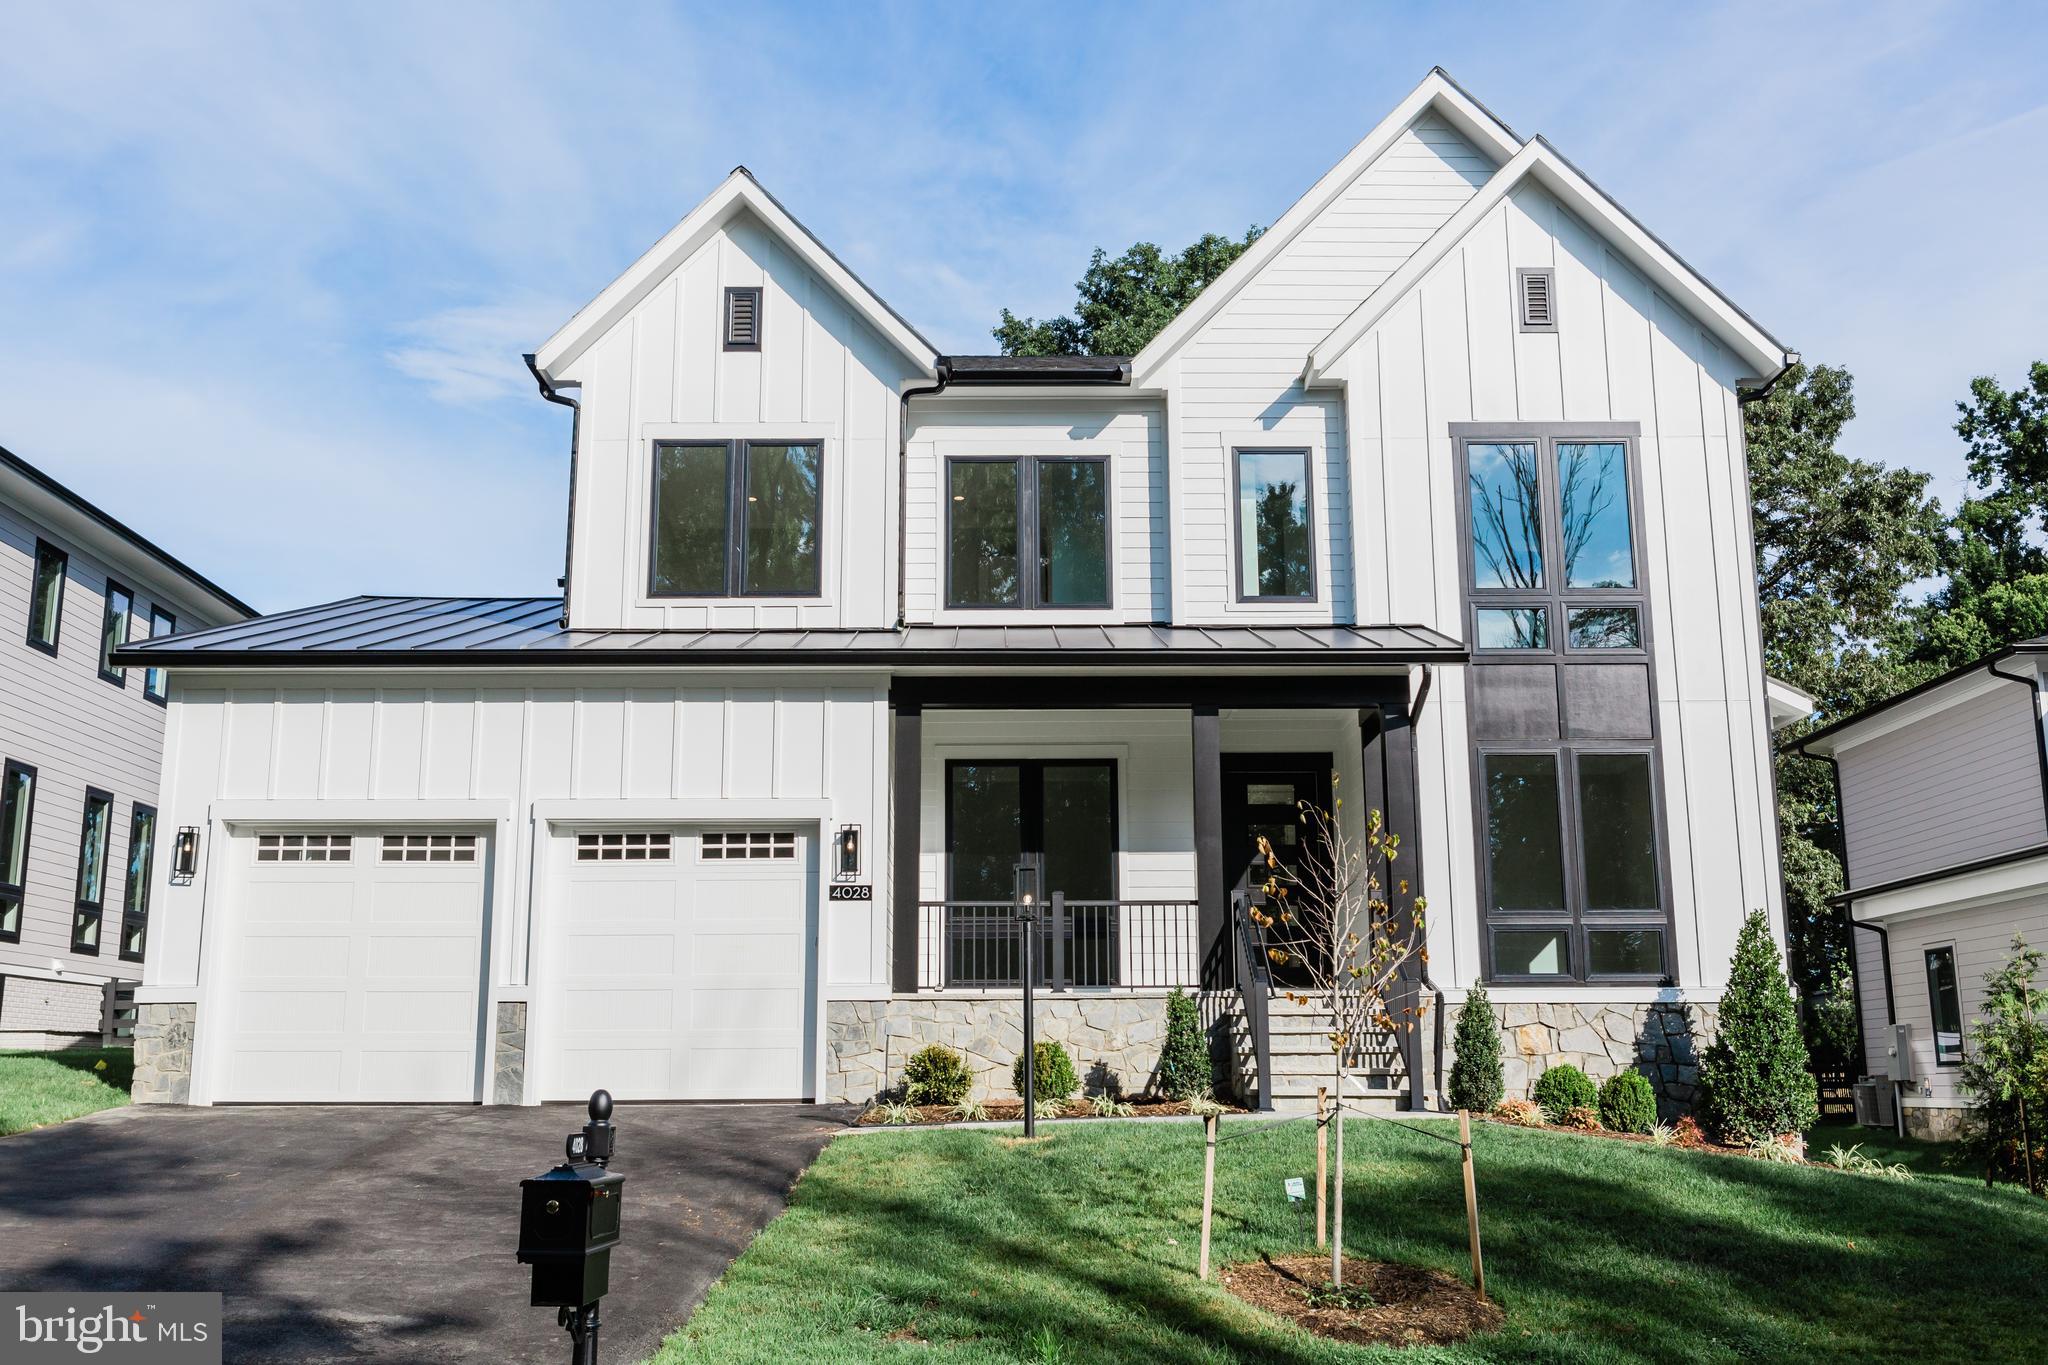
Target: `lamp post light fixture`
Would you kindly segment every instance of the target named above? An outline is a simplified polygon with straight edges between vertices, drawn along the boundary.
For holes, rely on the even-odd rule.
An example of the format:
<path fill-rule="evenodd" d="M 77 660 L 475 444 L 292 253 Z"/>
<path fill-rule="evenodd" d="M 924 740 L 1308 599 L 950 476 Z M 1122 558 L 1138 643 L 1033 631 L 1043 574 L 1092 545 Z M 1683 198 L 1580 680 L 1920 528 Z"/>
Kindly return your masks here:
<path fill-rule="evenodd" d="M 1036 858 L 1025 857 L 1015 865 L 1015 911 L 1020 933 L 1020 974 L 1022 985 L 1023 1031 L 1023 1120 L 1025 1137 L 1035 1137 L 1035 1079 L 1036 1063 L 1034 1005 L 1033 996 L 1036 961 L 1038 915 L 1037 908 L 1039 867 Z"/>

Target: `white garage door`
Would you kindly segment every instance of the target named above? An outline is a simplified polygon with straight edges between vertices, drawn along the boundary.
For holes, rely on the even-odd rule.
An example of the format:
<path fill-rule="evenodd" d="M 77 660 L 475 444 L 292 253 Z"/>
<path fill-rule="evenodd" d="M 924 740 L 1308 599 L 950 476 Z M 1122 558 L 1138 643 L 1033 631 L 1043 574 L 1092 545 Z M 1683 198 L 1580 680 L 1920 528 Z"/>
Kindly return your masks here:
<path fill-rule="evenodd" d="M 544 1099 L 582 1099 L 601 1086 L 622 1099 L 798 1099 L 813 1094 L 806 1064 L 813 1021 L 810 990 L 816 872 L 812 839 L 795 830 L 753 829 L 652 829 L 577 833 L 559 843 L 568 895 L 555 914 L 540 1045 L 546 1051 L 539 1082 Z"/>
<path fill-rule="evenodd" d="M 226 1101 L 472 1101 L 476 1098 L 482 927 L 489 840 L 482 835 L 438 833 L 267 832 L 236 840 L 240 873 L 226 958 L 222 1058 L 213 1098 Z"/>

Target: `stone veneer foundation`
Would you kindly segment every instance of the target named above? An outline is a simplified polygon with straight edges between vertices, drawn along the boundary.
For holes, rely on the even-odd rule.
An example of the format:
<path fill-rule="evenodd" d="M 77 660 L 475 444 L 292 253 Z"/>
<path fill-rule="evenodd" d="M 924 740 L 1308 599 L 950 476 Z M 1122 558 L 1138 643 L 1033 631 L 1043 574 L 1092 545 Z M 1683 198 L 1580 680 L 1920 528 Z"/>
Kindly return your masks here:
<path fill-rule="evenodd" d="M 196 1009 L 194 1003 L 153 1003 L 138 1005 L 133 1039 L 134 1067 L 130 1098 L 136 1104 L 182 1104 L 189 1103 Z"/>
<path fill-rule="evenodd" d="M 1598 1082 L 1626 1069 L 1637 1069 L 1656 1089 L 1660 1114 L 1668 1119 L 1690 1111 L 1696 1096 L 1700 1055 L 1713 1037 L 1717 1024 L 1718 1005 L 1671 1002 L 1632 1004 L 1562 1003 L 1497 1003 L 1492 1007 L 1502 1026 L 1504 1079 L 1507 1095 L 1528 1097 L 1536 1079 L 1553 1066 L 1570 1063 Z M 1447 1073 L 1454 1055 L 1452 1043 L 1462 1007 L 1451 1007 L 1445 1020 Z"/>
<path fill-rule="evenodd" d="M 976 1076 L 976 1097 L 1012 1096 L 1011 1072 L 1023 1045 L 1021 1004 L 1015 992 L 998 995 L 919 994 L 864 1001 L 827 1002 L 827 1069 L 819 1098 L 828 1102 L 866 1102 L 901 1085 L 904 1064 L 913 1053 L 934 1042 L 962 1052 Z M 1086 1090 L 1138 1095 L 1151 1089 L 1164 1040 L 1167 992 L 1096 995 L 1046 993 L 1037 997 L 1036 1031 L 1040 1041 L 1058 1041 L 1065 1047 Z M 1235 1010 L 1235 992 L 1202 997 L 1204 1020 L 1217 1021 L 1220 1013 Z M 1218 1066 L 1219 1088 L 1228 1089 L 1225 1071 Z"/>
<path fill-rule="evenodd" d="M 526 1001 L 501 1001 L 497 1004 L 494 1054 L 492 1103 L 517 1105 L 522 1102 L 526 1048 Z"/>

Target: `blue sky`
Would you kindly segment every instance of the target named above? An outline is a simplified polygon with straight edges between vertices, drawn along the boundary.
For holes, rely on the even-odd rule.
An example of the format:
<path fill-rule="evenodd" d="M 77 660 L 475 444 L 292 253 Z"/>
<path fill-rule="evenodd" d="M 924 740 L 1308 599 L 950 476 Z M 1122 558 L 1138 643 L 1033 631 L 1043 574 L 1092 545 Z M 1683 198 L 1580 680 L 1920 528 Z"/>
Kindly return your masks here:
<path fill-rule="evenodd" d="M 2015 381 L 2048 350 L 2048 7 L 1975 5 L 1035 6 L 963 14 L 960 6 L 566 6 L 19 6 L 0 55 L 0 440 L 267 610 L 366 592 L 547 593 L 560 570 L 568 414 L 536 398 L 519 360 L 741 162 L 944 350 L 985 351 L 998 310 L 1064 312 L 1089 250 L 1269 223 L 1434 64 L 1441 64 L 1523 135 L 1540 132 L 1792 347 L 1855 372 L 1861 413 L 1847 440 L 1856 453 L 1933 470 L 1945 498 L 1962 487 L 1952 405 L 1976 372 Z"/>

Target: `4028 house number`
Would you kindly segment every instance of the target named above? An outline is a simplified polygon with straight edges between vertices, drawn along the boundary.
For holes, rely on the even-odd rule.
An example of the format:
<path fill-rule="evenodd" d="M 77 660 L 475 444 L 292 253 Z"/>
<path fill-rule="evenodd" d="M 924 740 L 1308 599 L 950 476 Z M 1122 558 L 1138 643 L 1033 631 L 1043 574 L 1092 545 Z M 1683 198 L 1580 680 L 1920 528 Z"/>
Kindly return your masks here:
<path fill-rule="evenodd" d="M 872 886 L 868 884 L 840 884 L 830 886 L 828 899 L 832 901 L 872 901 Z"/>

